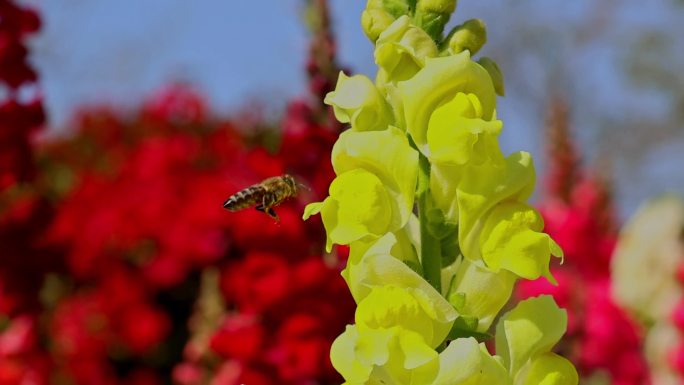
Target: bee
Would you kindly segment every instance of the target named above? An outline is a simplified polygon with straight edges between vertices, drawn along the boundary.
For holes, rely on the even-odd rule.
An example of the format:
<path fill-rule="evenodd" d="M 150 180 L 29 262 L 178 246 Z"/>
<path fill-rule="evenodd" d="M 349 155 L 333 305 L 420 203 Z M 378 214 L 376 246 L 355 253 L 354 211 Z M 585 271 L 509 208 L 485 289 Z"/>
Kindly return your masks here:
<path fill-rule="evenodd" d="M 298 182 L 291 176 L 285 173 L 285 175 L 268 178 L 259 183 L 246 188 L 232 195 L 224 202 L 223 207 L 228 210 L 234 212 L 254 206 L 256 210 L 263 212 L 278 221 L 280 220 L 273 208 L 288 199 L 296 197 L 300 187 L 306 187 Z"/>

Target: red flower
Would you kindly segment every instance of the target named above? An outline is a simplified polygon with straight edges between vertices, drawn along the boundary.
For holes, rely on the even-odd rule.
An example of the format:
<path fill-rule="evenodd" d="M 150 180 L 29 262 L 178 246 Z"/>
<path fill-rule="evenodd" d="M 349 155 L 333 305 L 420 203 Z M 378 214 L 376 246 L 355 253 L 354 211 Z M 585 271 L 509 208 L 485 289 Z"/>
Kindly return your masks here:
<path fill-rule="evenodd" d="M 243 362 L 258 358 L 263 352 L 263 347 L 265 332 L 260 322 L 258 316 L 252 315 L 239 314 L 234 316 L 230 316 L 225 319 L 220 327 L 214 334 L 211 339 L 210 344 L 212 350 L 224 357 L 239 360 Z"/>
<path fill-rule="evenodd" d="M 118 332 L 121 338 L 121 342 L 135 354 L 143 354 L 148 352 L 163 341 L 170 329 L 170 323 L 167 314 L 146 304 L 138 304 L 134 306 L 125 308 L 121 314 L 118 314 L 119 319 Z"/>
<path fill-rule="evenodd" d="M 260 313 L 272 307 L 286 297 L 291 283 L 290 269 L 286 261 L 280 255 L 261 252 L 251 252 L 239 263 L 229 265 L 222 278 L 222 288 L 225 296 L 235 302 L 244 313 Z"/>

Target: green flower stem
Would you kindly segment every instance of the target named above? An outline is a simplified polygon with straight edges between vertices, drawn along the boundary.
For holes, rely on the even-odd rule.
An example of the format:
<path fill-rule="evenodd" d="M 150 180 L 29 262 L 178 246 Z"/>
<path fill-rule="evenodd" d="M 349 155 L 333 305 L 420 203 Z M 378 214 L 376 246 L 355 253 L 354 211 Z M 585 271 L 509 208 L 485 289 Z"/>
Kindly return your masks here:
<path fill-rule="evenodd" d="M 430 164 L 428 160 L 424 155 L 420 154 L 419 161 L 418 184 L 417 188 L 418 200 L 418 207 L 420 222 L 421 252 L 421 260 L 424 278 L 441 294 L 441 242 L 430 232 L 427 213 L 430 207 L 429 202 L 430 196 L 429 192 Z"/>
<path fill-rule="evenodd" d="M 414 13 L 417 5 L 417 1 L 419 0 L 408 0 L 409 10 L 411 15 Z"/>

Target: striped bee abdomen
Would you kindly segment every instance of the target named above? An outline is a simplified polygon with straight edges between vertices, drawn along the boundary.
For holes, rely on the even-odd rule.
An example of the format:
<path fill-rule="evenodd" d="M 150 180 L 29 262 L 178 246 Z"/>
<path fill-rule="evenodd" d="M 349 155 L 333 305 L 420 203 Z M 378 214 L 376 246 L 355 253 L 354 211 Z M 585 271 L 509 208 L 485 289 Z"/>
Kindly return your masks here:
<path fill-rule="evenodd" d="M 264 186 L 259 185 L 253 185 L 238 192 L 229 197 L 224 203 L 223 207 L 231 211 L 238 211 L 261 203 L 265 192 Z"/>

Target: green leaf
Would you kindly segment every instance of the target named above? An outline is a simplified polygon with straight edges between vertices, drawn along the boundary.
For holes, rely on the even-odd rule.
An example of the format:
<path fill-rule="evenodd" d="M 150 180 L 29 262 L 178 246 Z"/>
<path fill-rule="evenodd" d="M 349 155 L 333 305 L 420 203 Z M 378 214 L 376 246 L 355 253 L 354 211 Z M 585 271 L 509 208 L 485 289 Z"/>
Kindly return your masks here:
<path fill-rule="evenodd" d="M 491 78 L 495 88 L 497 95 L 501 96 L 505 96 L 505 91 L 503 74 L 496 62 L 490 58 L 486 57 L 483 57 L 478 60 L 478 62 L 489 74 Z"/>

